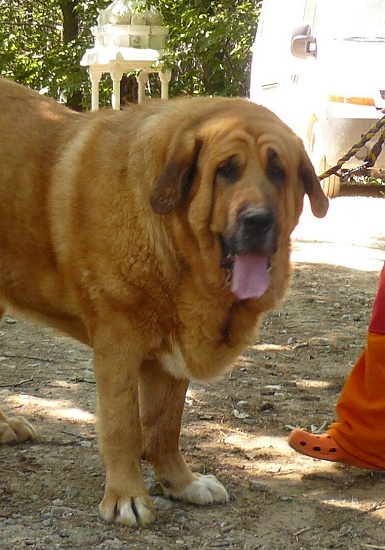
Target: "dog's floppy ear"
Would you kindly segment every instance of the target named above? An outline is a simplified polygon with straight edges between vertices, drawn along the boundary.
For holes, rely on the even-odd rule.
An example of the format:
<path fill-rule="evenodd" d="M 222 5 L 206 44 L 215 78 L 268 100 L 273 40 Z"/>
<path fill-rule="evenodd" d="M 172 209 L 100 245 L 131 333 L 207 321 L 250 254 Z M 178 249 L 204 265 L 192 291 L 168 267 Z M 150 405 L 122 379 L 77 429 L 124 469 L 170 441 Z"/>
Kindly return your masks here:
<path fill-rule="evenodd" d="M 298 172 L 299 177 L 303 183 L 306 193 L 309 197 L 311 209 L 314 216 L 321 218 L 325 216 L 328 210 L 329 202 L 323 191 L 319 180 L 314 170 L 312 163 L 306 153 L 304 153 L 300 161 Z"/>
<path fill-rule="evenodd" d="M 182 131 L 175 135 L 169 147 L 166 162 L 164 168 L 150 194 L 150 203 L 154 212 L 161 215 L 165 215 L 173 211 L 190 188 L 201 143 L 197 138 L 195 132 Z"/>

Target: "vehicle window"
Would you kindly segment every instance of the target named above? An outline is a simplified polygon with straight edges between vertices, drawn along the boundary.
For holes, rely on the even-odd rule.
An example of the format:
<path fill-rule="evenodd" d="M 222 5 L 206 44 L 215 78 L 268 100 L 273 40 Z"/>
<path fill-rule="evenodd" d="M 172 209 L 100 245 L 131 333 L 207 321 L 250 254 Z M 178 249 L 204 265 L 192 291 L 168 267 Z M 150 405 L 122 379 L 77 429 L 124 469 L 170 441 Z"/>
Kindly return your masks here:
<path fill-rule="evenodd" d="M 308 22 L 311 25 L 313 25 L 314 16 L 316 4 L 317 4 L 317 0 L 308 0 L 306 3 L 305 11 L 304 16 L 304 21 Z"/>
<path fill-rule="evenodd" d="M 317 5 L 314 27 L 315 31 L 319 34 L 325 33 L 330 37 L 340 40 L 369 41 L 385 41 L 385 4 L 384 0 L 321 0 Z"/>

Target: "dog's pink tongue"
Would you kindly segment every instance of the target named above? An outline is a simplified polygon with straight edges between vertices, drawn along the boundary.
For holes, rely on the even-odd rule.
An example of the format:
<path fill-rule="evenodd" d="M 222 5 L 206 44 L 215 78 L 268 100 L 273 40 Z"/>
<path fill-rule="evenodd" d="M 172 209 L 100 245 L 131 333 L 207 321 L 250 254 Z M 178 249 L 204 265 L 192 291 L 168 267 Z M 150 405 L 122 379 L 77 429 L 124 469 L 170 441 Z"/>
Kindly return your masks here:
<path fill-rule="evenodd" d="M 246 252 L 244 253 L 235 255 L 233 268 L 232 283 L 231 287 L 232 291 L 240 300 L 244 300 L 248 298 L 258 298 L 266 291 L 270 283 L 269 270 L 269 261 L 267 257 L 253 252 Z"/>

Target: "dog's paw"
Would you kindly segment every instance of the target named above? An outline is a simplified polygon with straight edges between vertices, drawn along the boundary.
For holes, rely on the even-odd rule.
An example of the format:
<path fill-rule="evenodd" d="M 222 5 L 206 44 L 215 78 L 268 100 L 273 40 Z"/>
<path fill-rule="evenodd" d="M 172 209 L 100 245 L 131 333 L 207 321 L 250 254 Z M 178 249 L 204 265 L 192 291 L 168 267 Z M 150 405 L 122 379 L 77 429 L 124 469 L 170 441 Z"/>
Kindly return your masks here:
<path fill-rule="evenodd" d="M 101 516 L 107 523 L 117 522 L 132 527 L 148 525 L 154 521 L 156 517 L 154 504 L 150 496 L 146 495 L 142 495 L 134 497 L 128 497 L 124 498 L 106 494 L 99 507 Z"/>
<path fill-rule="evenodd" d="M 32 425 L 24 418 L 20 416 L 14 417 L 4 417 L 0 421 L 0 444 L 5 444 L 12 443 L 23 442 L 27 440 L 32 440 L 36 438 L 36 432 Z"/>
<path fill-rule="evenodd" d="M 164 492 L 166 496 L 176 499 L 199 505 L 211 505 L 215 503 L 227 503 L 229 499 L 229 496 L 225 488 L 217 479 L 214 475 L 210 475 L 194 474 L 195 479 L 188 485 L 184 489 L 177 491 L 163 487 Z"/>

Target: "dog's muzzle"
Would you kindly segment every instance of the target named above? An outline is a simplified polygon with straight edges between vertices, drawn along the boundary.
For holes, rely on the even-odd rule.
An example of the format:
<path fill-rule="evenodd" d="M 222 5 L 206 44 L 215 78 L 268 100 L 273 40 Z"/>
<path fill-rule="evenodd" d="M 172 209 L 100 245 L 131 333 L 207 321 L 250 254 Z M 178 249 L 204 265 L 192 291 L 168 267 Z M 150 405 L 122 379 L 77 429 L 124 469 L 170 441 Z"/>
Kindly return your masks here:
<path fill-rule="evenodd" d="M 269 288 L 270 280 L 269 272 L 270 268 L 270 257 L 277 252 L 278 235 L 275 212 L 270 208 L 265 206 L 249 205 L 242 208 L 239 212 L 235 223 L 227 235 L 220 237 L 223 254 L 222 268 L 226 269 L 230 280 L 232 291 L 240 301 L 249 298 L 258 298 Z"/>
<path fill-rule="evenodd" d="M 269 256 L 275 253 L 277 249 L 277 232 L 274 212 L 271 208 L 263 206 L 248 206 L 241 209 L 239 213 L 233 230 L 228 240 L 228 245 L 232 254 L 239 254 L 250 250 Z"/>

